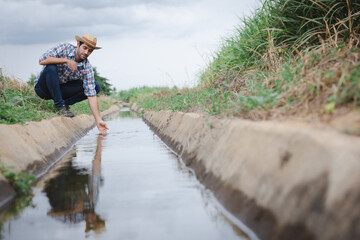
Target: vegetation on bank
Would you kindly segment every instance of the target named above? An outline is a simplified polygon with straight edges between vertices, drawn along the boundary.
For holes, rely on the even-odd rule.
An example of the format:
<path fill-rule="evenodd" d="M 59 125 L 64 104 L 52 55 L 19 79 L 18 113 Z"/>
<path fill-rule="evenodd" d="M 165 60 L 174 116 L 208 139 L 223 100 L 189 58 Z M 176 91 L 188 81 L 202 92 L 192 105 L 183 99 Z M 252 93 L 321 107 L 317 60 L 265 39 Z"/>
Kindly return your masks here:
<path fill-rule="evenodd" d="M 0 68 L 0 123 L 10 124 L 17 123 L 24 123 L 31 120 L 38 121 L 42 119 L 51 117 L 56 116 L 55 109 L 53 105 L 50 101 L 45 101 L 39 98 L 35 93 L 32 86 L 28 84 L 20 82 L 13 78 L 4 75 Z"/>
<path fill-rule="evenodd" d="M 149 89 L 141 95 L 142 88 L 136 88 L 120 94 L 121 99 L 128 94 L 134 97 L 129 101 L 136 101 L 140 107 L 154 110 L 167 109 L 175 111 L 202 111 L 212 114 L 224 114 L 230 116 L 240 116 L 244 118 L 259 119 L 273 118 L 292 115 L 302 117 L 311 114 L 330 114 L 343 107 L 360 108 L 360 51 L 359 47 L 360 37 L 360 4 L 355 1 L 343 0 L 277 0 L 275 1 L 264 1 L 262 7 L 254 12 L 253 16 L 242 19 L 241 23 L 234 31 L 233 35 L 223 40 L 220 50 L 216 52 L 207 67 L 201 74 L 197 87 L 191 89 L 163 88 L 156 88 L 150 93 Z"/>
<path fill-rule="evenodd" d="M 12 168 L 8 168 L 3 165 L 0 166 L 0 171 L 12 186 L 18 195 L 28 195 L 32 193 L 32 185 L 35 180 L 36 179 L 34 175 L 21 172 L 15 172 L 10 169 Z"/>

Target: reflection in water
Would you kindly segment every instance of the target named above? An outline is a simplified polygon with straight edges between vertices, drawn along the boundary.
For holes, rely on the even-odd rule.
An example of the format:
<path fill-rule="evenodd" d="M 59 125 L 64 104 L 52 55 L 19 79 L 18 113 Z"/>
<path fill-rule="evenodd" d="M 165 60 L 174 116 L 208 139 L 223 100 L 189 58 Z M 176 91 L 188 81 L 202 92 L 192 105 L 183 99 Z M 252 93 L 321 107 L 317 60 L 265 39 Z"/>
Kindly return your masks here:
<path fill-rule="evenodd" d="M 50 179 L 46 184 L 43 191 L 45 192 L 51 206 L 51 210 L 46 214 L 49 216 L 65 223 L 78 223 L 84 221 L 86 222 L 85 232 L 88 232 L 92 230 L 96 233 L 101 233 L 105 228 L 105 221 L 95 212 L 95 208 L 99 195 L 99 188 L 102 183 L 101 174 L 101 155 L 103 135 L 98 135 L 97 142 L 97 146 L 94 158 L 92 162 L 92 167 L 90 175 L 86 168 L 79 168 L 73 165 L 73 161 L 68 161 L 63 168 L 58 171 L 62 172 L 54 178 Z"/>
<path fill-rule="evenodd" d="M 7 221 L 19 218 L 19 217 L 24 209 L 30 206 L 30 207 L 34 208 L 35 206 L 32 201 L 33 197 L 33 193 L 28 195 L 20 195 L 15 197 L 15 198 L 9 206 L 8 208 L 0 209 L 0 240 L 4 238 L 3 234 L 4 230 L 4 224 Z M 10 224 L 8 224 L 9 229 L 10 228 Z"/>
<path fill-rule="evenodd" d="M 119 112 L 119 116 L 122 118 L 138 118 L 138 117 L 134 112 L 130 111 L 128 110 L 130 109 L 126 109 L 124 110 L 123 110 Z"/>

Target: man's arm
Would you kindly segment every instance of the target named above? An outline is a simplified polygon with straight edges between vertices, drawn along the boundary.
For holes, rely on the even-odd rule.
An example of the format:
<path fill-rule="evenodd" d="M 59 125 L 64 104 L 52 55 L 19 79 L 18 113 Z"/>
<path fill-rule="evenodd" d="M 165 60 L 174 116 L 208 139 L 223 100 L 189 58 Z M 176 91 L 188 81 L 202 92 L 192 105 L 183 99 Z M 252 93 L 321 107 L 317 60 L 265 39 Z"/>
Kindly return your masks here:
<path fill-rule="evenodd" d="M 101 118 L 100 112 L 99 110 L 97 96 L 89 96 L 88 99 L 88 103 L 92 113 L 95 119 L 97 127 L 101 134 L 105 134 L 107 132 L 108 128 L 106 124 Z"/>
<path fill-rule="evenodd" d="M 64 63 L 68 65 L 72 70 L 72 72 L 75 72 L 77 68 L 77 66 L 76 62 L 66 58 L 61 58 L 51 57 L 46 58 L 46 59 L 39 62 L 40 65 L 58 64 L 62 64 Z"/>

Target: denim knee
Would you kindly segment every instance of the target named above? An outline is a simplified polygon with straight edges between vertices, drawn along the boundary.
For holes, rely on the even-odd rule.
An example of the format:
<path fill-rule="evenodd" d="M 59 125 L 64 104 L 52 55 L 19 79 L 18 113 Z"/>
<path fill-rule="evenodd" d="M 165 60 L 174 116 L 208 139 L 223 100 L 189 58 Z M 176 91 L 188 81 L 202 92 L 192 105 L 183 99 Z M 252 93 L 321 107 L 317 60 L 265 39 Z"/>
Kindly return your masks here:
<path fill-rule="evenodd" d="M 97 94 L 99 94 L 99 93 L 101 90 L 100 84 L 99 83 L 95 81 L 95 89 Z"/>
<path fill-rule="evenodd" d="M 57 73 L 57 66 L 54 64 L 50 64 L 46 66 L 44 70 L 45 71 L 49 72 L 53 71 L 53 72 Z"/>

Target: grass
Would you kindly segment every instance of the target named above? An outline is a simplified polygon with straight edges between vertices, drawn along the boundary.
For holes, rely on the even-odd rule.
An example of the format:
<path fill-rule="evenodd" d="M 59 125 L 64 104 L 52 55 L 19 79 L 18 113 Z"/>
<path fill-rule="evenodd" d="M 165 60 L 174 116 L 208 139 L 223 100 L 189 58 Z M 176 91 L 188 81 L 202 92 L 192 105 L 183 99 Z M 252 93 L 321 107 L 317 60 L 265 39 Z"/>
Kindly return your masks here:
<path fill-rule="evenodd" d="M 92 114 L 89 106 L 87 101 L 82 101 L 71 106 L 71 110 L 75 115 L 82 114 L 86 114 L 90 115 Z M 101 112 L 108 109 L 109 108 L 114 104 L 113 98 L 112 98 L 108 96 L 102 96 L 98 97 L 99 111 Z"/>
<path fill-rule="evenodd" d="M 265 119 L 294 116 L 303 117 L 311 114 L 324 115 L 334 114 L 338 108 L 359 109 L 360 85 L 360 64 L 359 60 L 360 52 L 359 48 L 360 40 L 360 4 L 354 1 L 346 0 L 277 0 L 275 1 L 264 1 L 261 8 L 255 11 L 251 17 L 243 18 L 231 36 L 224 39 L 219 51 L 214 53 L 212 60 L 202 72 L 197 86 L 192 89 L 154 89 L 143 94 L 137 89 L 132 89 L 121 94 L 128 95 L 142 108 L 155 110 L 166 109 L 174 111 L 200 111 L 215 115 L 222 115 L 254 119 Z"/>
<path fill-rule="evenodd" d="M 148 89 L 146 94 L 139 91 L 132 98 L 141 108 L 155 110 L 167 109 L 173 111 L 199 111 L 214 115 L 238 116 L 253 119 L 265 119 L 271 116 L 280 116 L 291 115 L 300 116 L 316 112 L 320 114 L 333 113 L 336 106 L 348 105 L 355 108 L 359 106 L 360 88 L 360 65 L 357 57 L 360 53 L 360 49 L 345 47 L 333 47 L 327 48 L 321 47 L 303 53 L 301 57 L 283 59 L 284 63 L 276 72 L 263 71 L 258 69 L 249 70 L 237 78 L 239 85 L 220 85 L 216 87 L 200 85 L 194 89 L 156 88 L 151 91 Z M 136 88 L 130 90 L 136 93 Z"/>
<path fill-rule="evenodd" d="M 126 90 L 122 90 L 118 93 L 118 97 L 123 101 L 125 102 L 129 102 L 131 98 L 132 99 L 137 97 L 140 95 L 145 95 L 149 93 L 151 93 L 155 91 L 159 91 L 163 89 L 164 88 L 156 87 L 152 88 L 145 86 L 141 87 L 133 88 L 132 89 Z"/>
<path fill-rule="evenodd" d="M 13 187 L 17 194 L 22 195 L 30 195 L 32 192 L 32 185 L 35 180 L 35 176 L 31 174 L 27 174 L 22 172 L 17 173 L 2 165 L 1 167 L 0 165 L 0 171 L 8 181 Z"/>
<path fill-rule="evenodd" d="M 226 92 L 220 92 L 215 89 L 210 88 L 203 91 L 198 91 L 195 89 L 179 89 L 175 87 L 171 89 L 167 88 L 158 88 L 150 89 L 146 94 L 139 92 L 132 97 L 132 101 L 136 101 L 139 107 L 147 109 L 155 110 L 168 109 L 172 111 L 203 111 L 213 115 L 219 114 L 222 109 L 226 109 L 229 102 L 229 94 Z M 133 92 L 136 92 L 136 88 L 130 90 Z"/>
<path fill-rule="evenodd" d="M 208 74 L 203 75 L 201 81 L 207 83 L 215 83 L 214 79 L 214 74 L 221 74 L 223 80 L 232 80 L 232 71 L 245 71 L 254 68 L 260 68 L 263 70 L 274 70 L 283 56 L 294 54 L 298 54 L 300 51 L 309 47 L 321 45 L 325 40 L 334 43 L 348 42 L 359 34 L 360 18 L 359 14 L 360 8 L 360 4 L 347 0 L 276 0 L 274 1 L 264 1 L 262 7 L 256 11 L 251 17 L 243 18 L 239 26 L 234 30 L 234 34 L 223 41 L 220 51 L 216 52 L 213 60 L 207 70 Z M 219 79 L 216 75 L 215 80 Z"/>
<path fill-rule="evenodd" d="M 4 75 L 0 68 L 0 123 L 10 124 L 19 123 L 24 123 L 27 121 L 40 121 L 41 119 L 53 117 L 57 115 L 54 112 L 55 108 L 49 101 L 45 101 L 37 97 L 32 87 L 25 83 L 22 83 L 13 78 Z"/>

